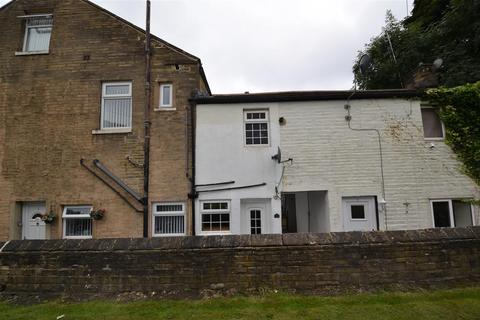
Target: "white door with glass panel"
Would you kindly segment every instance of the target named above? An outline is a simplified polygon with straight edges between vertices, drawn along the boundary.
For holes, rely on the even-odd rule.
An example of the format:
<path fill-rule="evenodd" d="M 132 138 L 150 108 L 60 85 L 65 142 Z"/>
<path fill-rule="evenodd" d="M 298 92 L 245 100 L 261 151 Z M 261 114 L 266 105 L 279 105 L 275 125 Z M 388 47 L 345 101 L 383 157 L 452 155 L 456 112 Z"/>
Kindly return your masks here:
<path fill-rule="evenodd" d="M 350 197 L 342 199 L 343 205 L 344 227 L 344 231 L 368 231 L 377 230 L 376 214 L 375 205 L 375 201 L 374 197 Z"/>
<path fill-rule="evenodd" d="M 22 206 L 22 239 L 31 240 L 42 240 L 46 239 L 46 226 L 45 222 L 41 219 L 43 214 L 45 214 L 46 208 L 44 202 L 25 202 Z"/>

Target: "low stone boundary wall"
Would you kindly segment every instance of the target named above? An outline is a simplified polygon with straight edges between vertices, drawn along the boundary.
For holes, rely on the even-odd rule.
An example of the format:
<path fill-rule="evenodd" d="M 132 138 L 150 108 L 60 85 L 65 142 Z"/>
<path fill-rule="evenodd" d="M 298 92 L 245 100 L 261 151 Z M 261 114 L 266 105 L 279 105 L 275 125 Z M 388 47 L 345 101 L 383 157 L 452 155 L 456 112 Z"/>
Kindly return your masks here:
<path fill-rule="evenodd" d="M 194 297 L 221 294 L 250 293 L 268 290 L 278 290 L 311 294 L 329 294 L 343 292 L 426 287 L 448 287 L 480 284 L 480 227 L 453 229 L 435 229 L 412 231 L 332 233 L 324 234 L 304 234 L 153 238 L 149 239 L 59 240 L 35 241 L 10 241 L 0 254 L 0 296 L 7 299 L 16 297 L 20 298 L 45 299 L 59 297 L 78 299 L 108 298 L 129 295 L 148 297 Z"/>

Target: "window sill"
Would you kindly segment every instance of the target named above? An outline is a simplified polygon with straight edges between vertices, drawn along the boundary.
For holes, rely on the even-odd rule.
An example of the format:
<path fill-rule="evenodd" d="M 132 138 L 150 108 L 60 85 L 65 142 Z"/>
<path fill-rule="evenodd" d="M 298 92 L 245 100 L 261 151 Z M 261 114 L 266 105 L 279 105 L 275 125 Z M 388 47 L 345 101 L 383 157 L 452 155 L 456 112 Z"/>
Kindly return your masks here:
<path fill-rule="evenodd" d="M 424 138 L 424 141 L 427 142 L 433 142 L 444 141 L 445 139 L 446 138 L 442 138 L 438 137 L 440 138 Z"/>
<path fill-rule="evenodd" d="M 91 236 L 64 236 L 63 239 L 70 240 L 78 239 L 76 240 L 80 239 L 93 239 L 93 237 Z"/>
<path fill-rule="evenodd" d="M 125 128 L 127 129 L 106 129 L 96 130 L 92 130 L 92 134 L 95 135 L 115 134 L 120 134 L 131 133 L 133 129 L 129 128 Z"/>
<path fill-rule="evenodd" d="M 15 52 L 15 56 L 20 56 L 37 55 L 45 55 L 49 54 L 49 51 L 34 51 L 30 52 Z"/>
<path fill-rule="evenodd" d="M 154 234 L 151 236 L 155 238 L 168 237 L 182 237 L 187 235 L 184 233 L 181 234 Z"/>
<path fill-rule="evenodd" d="M 153 110 L 155 111 L 174 111 L 178 110 L 174 107 L 158 107 Z"/>

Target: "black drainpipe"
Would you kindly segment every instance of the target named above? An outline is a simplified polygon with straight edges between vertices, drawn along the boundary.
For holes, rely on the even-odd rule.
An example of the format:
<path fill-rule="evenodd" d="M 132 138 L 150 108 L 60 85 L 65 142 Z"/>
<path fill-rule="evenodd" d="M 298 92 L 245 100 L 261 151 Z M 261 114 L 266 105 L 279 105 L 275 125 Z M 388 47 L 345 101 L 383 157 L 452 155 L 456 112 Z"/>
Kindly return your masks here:
<path fill-rule="evenodd" d="M 146 32 L 145 53 L 146 57 L 145 92 L 146 99 L 144 111 L 144 187 L 143 210 L 143 237 L 148 238 L 149 199 L 149 166 L 150 144 L 150 124 L 151 126 L 150 117 L 151 95 L 151 46 L 150 23 L 150 7 L 151 5 L 150 0 L 147 0 L 146 5 Z"/>
<path fill-rule="evenodd" d="M 191 185 L 191 203 L 192 207 L 191 212 L 192 212 L 191 219 L 192 231 L 192 235 L 196 235 L 195 228 L 195 209 L 196 191 L 195 181 L 196 172 L 195 168 L 196 160 L 196 125 L 195 116 L 196 102 L 190 99 L 191 126 L 191 132 L 192 160 Z"/>

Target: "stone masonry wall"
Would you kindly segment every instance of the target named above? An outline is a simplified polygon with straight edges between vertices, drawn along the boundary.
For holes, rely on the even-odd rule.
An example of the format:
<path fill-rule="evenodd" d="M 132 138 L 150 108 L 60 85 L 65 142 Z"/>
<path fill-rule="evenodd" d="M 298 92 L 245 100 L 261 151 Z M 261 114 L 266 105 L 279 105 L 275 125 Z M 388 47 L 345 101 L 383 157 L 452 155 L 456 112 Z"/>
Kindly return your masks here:
<path fill-rule="evenodd" d="M 0 296 L 5 299 L 27 299 L 40 300 L 57 297 L 80 299 L 89 299 L 131 295 L 147 297 L 192 297 L 276 290 L 313 294 L 329 294 L 341 292 L 463 286 L 479 285 L 480 281 L 480 227 L 460 229 L 434 229 L 415 231 L 363 232 L 319 234 L 291 234 L 279 235 L 188 237 L 137 239 L 10 241 L 0 254 Z"/>
<path fill-rule="evenodd" d="M 129 162 L 127 155 L 137 163 L 143 163 L 143 138 L 145 94 L 145 57 L 144 50 L 145 34 L 84 0 L 17 0 L 0 11 L 1 26 L 0 51 L 0 166 L 0 240 L 22 238 L 20 205 L 25 202 L 36 201 L 45 202 L 47 211 L 53 210 L 59 218 L 65 205 L 91 205 L 95 208 L 106 208 L 105 220 L 93 224 L 93 238 L 142 237 L 142 214 L 137 212 L 98 179 L 79 164 L 82 157 L 92 167 L 92 159 L 99 159 L 116 175 L 137 192 L 143 195 L 143 169 Z M 189 151 L 188 100 L 194 90 L 200 88 L 199 60 L 161 41 L 154 39 L 152 43 L 152 75 L 154 98 L 151 115 L 151 173 L 150 202 L 169 201 L 180 201 L 187 204 L 190 185 L 187 175 L 191 160 Z M 100 129 L 102 83 L 112 81 L 132 81 L 132 129 L 130 133 L 108 134 L 95 134 L 91 131 Z M 25 22 L 17 16 L 39 13 L 53 13 L 53 26 L 49 54 L 37 55 L 15 55 L 15 51 L 21 51 Z M 159 86 L 163 81 L 174 85 L 174 108 L 164 112 L 157 112 Z M 62 219 L 47 227 L 47 238 L 57 239 L 62 237 Z"/>

